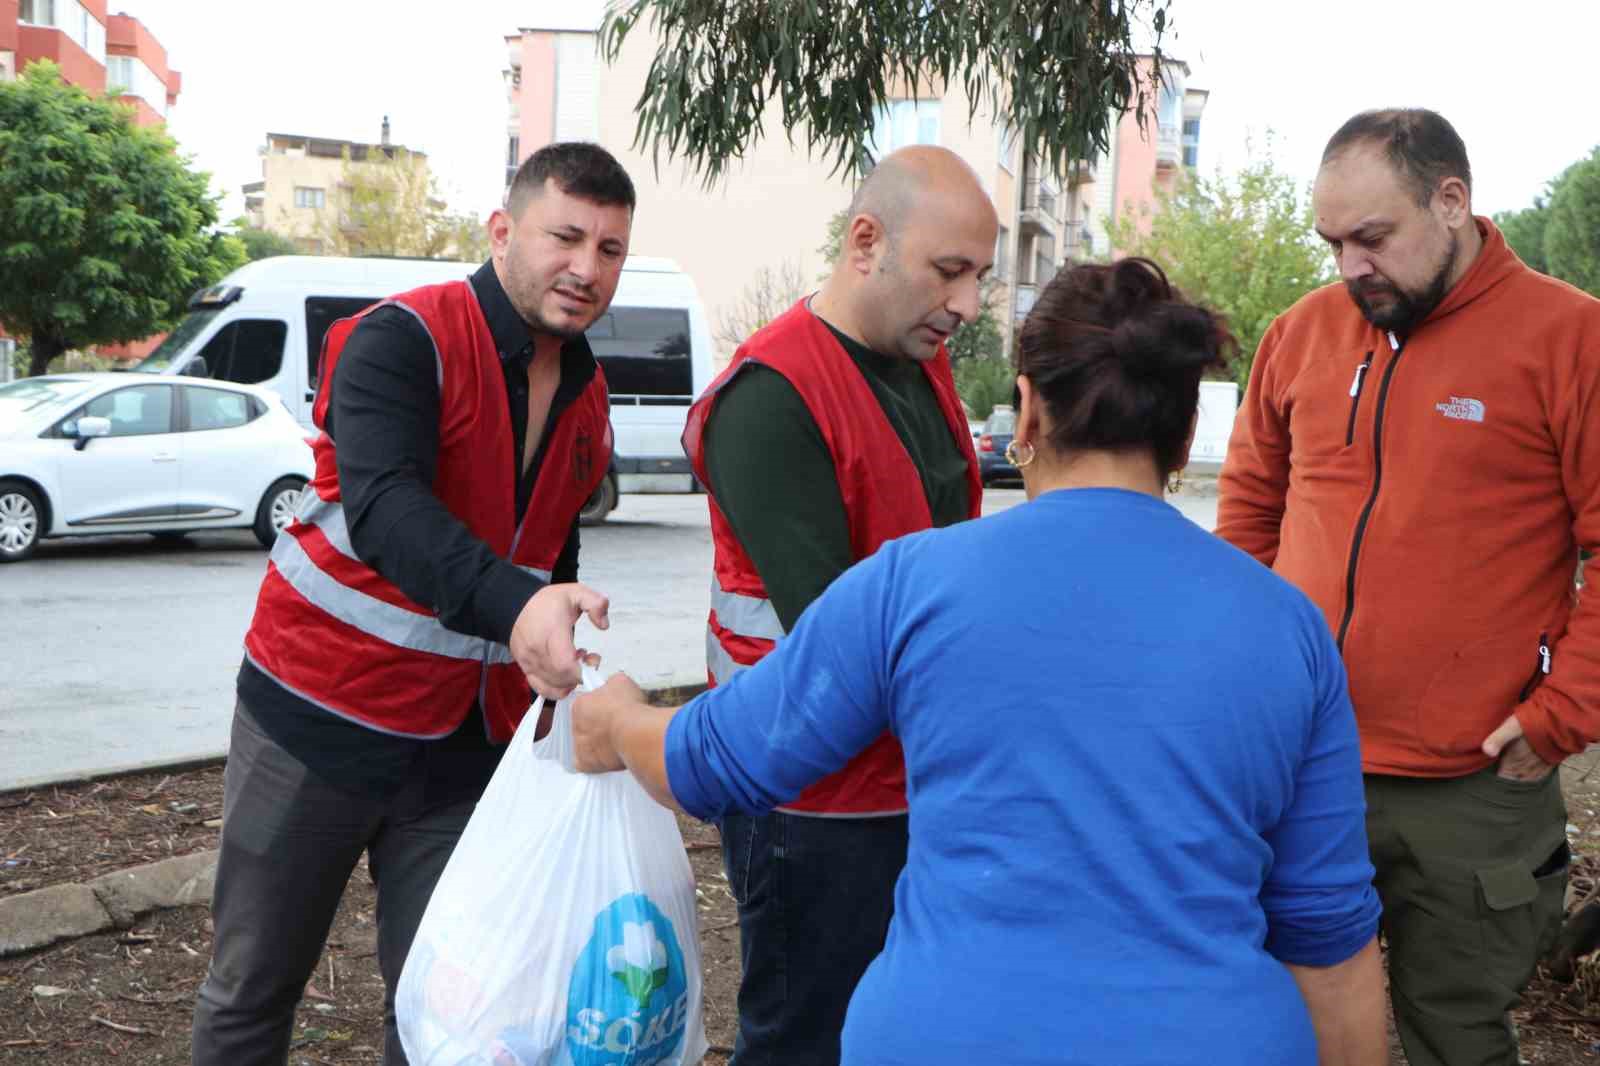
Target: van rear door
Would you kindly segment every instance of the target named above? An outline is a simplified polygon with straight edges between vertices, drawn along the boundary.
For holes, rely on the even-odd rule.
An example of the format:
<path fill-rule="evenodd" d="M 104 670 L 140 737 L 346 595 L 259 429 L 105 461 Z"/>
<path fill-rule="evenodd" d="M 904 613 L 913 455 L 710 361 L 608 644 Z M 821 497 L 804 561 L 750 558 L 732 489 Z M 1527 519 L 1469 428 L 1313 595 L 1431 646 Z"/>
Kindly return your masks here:
<path fill-rule="evenodd" d="M 590 344 L 605 373 L 611 398 L 611 413 L 615 442 L 615 462 L 623 491 L 690 491 L 690 470 L 680 444 L 687 412 L 694 399 L 689 313 L 686 308 L 665 306 L 630 306 L 614 304 L 587 332 Z"/>

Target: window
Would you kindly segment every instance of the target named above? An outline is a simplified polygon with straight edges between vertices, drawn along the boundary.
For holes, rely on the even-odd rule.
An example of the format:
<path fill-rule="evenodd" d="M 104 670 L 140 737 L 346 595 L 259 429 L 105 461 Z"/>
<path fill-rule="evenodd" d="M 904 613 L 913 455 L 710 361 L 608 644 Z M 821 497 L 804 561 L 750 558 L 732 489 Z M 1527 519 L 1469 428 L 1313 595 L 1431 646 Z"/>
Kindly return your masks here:
<path fill-rule="evenodd" d="M 107 59 L 107 90 L 139 98 L 158 113 L 165 116 L 167 108 L 167 87 L 148 66 L 137 58 L 128 56 L 112 56 Z"/>
<path fill-rule="evenodd" d="M 88 53 L 103 65 L 107 59 L 106 32 L 104 24 L 93 16 L 83 5 L 75 1 L 77 9 L 74 18 L 81 17 L 81 32 L 73 36 Z"/>
<path fill-rule="evenodd" d="M 205 345 L 200 354 L 205 361 L 209 378 L 245 384 L 254 384 L 275 378 L 280 371 L 288 324 L 279 320 L 261 320 L 241 319 L 227 324 Z"/>
<path fill-rule="evenodd" d="M 218 389 L 187 386 L 184 390 L 184 410 L 187 431 L 205 431 L 245 426 L 260 414 L 251 398 L 242 394 Z"/>
<path fill-rule="evenodd" d="M 306 348 L 308 363 L 307 381 L 309 389 L 316 390 L 320 377 L 320 362 L 323 344 L 327 331 L 335 321 L 358 313 L 374 303 L 373 299 L 361 297 L 310 297 L 305 300 Z"/>
<path fill-rule="evenodd" d="M 27 24 L 58 29 L 98 62 L 104 64 L 107 58 L 105 28 L 102 22 L 95 18 L 79 0 L 21 0 L 19 11 L 19 22 Z"/>
<path fill-rule="evenodd" d="M 116 390 L 92 400 L 67 421 L 86 416 L 103 417 L 111 422 L 111 437 L 147 435 L 171 432 L 172 388 L 167 385 L 146 385 Z"/>
<path fill-rule="evenodd" d="M 19 22 L 41 26 L 55 26 L 55 0 L 21 0 L 19 16 Z"/>
<path fill-rule="evenodd" d="M 1008 173 L 1014 173 L 1014 161 L 1016 145 L 1018 138 L 1016 132 L 1003 123 L 997 127 L 997 150 L 1000 166 Z"/>
<path fill-rule="evenodd" d="M 991 276 L 996 281 L 1004 280 L 1008 275 L 1009 229 L 1004 226 L 999 226 L 994 258 L 994 265 Z"/>
<path fill-rule="evenodd" d="M 887 110 L 881 109 L 877 112 L 868 148 L 874 159 L 880 159 L 895 150 L 912 144 L 935 145 L 940 144 L 941 114 L 941 102 L 937 100 L 903 100 L 893 102 Z"/>
<path fill-rule="evenodd" d="M 605 374 L 612 397 L 667 398 L 688 405 L 693 395 L 688 313 L 674 309 L 613 307 L 588 330 L 587 337 Z"/>
<path fill-rule="evenodd" d="M 507 166 L 514 168 L 519 164 L 519 135 L 513 134 L 509 136 L 508 143 Z"/>
<path fill-rule="evenodd" d="M 325 189 L 315 187 L 302 187 L 296 186 L 294 192 L 294 204 L 296 208 L 306 208 L 319 210 L 325 208 Z"/>
<path fill-rule="evenodd" d="M 1198 156 L 1198 143 L 1200 132 L 1200 120 L 1196 118 L 1184 120 L 1182 141 L 1183 147 L 1183 159 L 1184 165 L 1191 168 L 1197 166 Z"/>

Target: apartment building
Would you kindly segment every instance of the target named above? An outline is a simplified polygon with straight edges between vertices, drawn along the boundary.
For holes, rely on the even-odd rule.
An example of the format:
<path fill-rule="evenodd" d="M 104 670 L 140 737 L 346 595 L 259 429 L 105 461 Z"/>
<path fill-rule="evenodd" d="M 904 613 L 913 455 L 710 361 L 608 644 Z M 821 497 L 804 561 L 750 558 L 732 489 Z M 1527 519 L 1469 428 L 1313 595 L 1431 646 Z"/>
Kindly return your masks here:
<path fill-rule="evenodd" d="M 139 125 L 164 123 L 181 90 L 181 75 L 170 67 L 166 50 L 137 18 L 123 13 L 108 15 L 106 0 L 0 0 L 0 80 L 14 78 L 35 60 L 46 59 L 57 64 L 65 81 L 95 94 L 116 93 L 132 106 Z"/>
<path fill-rule="evenodd" d="M 63 80 L 93 94 L 117 93 L 132 108 L 135 122 L 146 126 L 164 123 L 181 90 L 181 75 L 170 67 L 166 50 L 137 18 L 123 13 L 108 15 L 107 0 L 0 0 L 0 81 L 12 80 L 38 59 L 49 60 L 59 66 Z M 160 340 L 159 336 L 146 341 L 100 348 L 100 354 L 117 360 L 143 356 Z M 10 380 L 16 341 L 0 331 L 0 382 Z"/>
<path fill-rule="evenodd" d="M 380 159 L 396 160 L 419 171 L 415 179 L 426 185 L 429 179 L 427 154 L 392 143 L 389 119 L 385 115 L 377 144 L 294 134 L 268 133 L 259 153 L 262 161 L 262 179 L 244 185 L 245 215 L 251 225 L 293 240 L 307 255 L 330 251 L 327 230 L 329 212 L 338 210 L 346 180 L 346 160 L 355 165 Z"/>
<path fill-rule="evenodd" d="M 775 107 L 762 136 L 713 188 L 678 163 L 663 160 L 659 174 L 648 154 L 632 147 L 635 125 L 634 107 L 656 47 L 647 25 L 637 27 L 614 64 L 606 65 L 597 53 L 595 21 L 572 17 L 558 4 L 543 4 L 549 18 L 508 36 L 506 181 L 524 159 L 543 144 L 570 139 L 594 140 L 613 150 L 635 180 L 640 199 L 633 232 L 634 251 L 674 258 L 693 278 L 714 325 L 736 311 L 752 278 L 763 269 L 779 272 L 788 264 L 810 285 L 828 269 L 820 253 L 831 217 L 848 206 L 855 184 L 825 157 L 808 157 L 804 148 L 789 144 Z M 878 155 L 911 144 L 937 144 L 959 153 L 975 168 L 1003 223 L 996 252 L 997 300 L 1005 312 L 1040 270 L 1054 271 L 1061 261 L 1064 200 L 1056 192 L 1060 183 L 1040 176 L 1012 138 L 981 108 L 969 125 L 969 100 L 959 86 L 943 91 L 926 87 L 914 98 L 909 93 L 878 115 L 872 141 Z"/>
<path fill-rule="evenodd" d="M 792 265 L 811 283 L 828 268 L 819 253 L 831 216 L 849 205 L 853 180 L 832 170 L 831 158 L 812 158 L 785 136 L 775 105 L 760 140 L 710 189 L 680 163 L 663 161 L 659 171 L 648 154 L 632 147 L 636 120 L 634 109 L 657 45 L 648 25 L 640 23 L 610 66 L 598 55 L 595 20 L 549 2 L 533 4 L 543 20 L 507 36 L 507 183 L 523 160 L 544 144 L 572 139 L 599 141 L 615 153 L 633 177 L 640 195 L 632 239 L 636 252 L 674 258 L 694 279 L 713 324 L 736 313 L 755 274 Z M 1157 111 L 1160 127 L 1139 141 L 1139 123 L 1130 115 L 1117 117 L 1112 147 L 1105 160 L 1077 163 L 1061 176 L 1022 149 L 1017 138 L 981 106 L 969 123 L 970 102 L 961 86 L 905 94 L 877 116 L 871 142 L 877 155 L 911 144 L 939 144 L 960 154 L 975 168 L 1001 219 L 994 274 L 999 283 L 995 297 L 1007 337 L 1032 305 L 1036 291 L 1070 258 L 1102 254 L 1110 248 L 1103 229 L 1116 212 L 1151 204 L 1157 182 L 1182 159 L 1181 137 L 1168 144 L 1167 125 L 1176 139 L 1186 118 L 1187 66 L 1171 63 Z M 1196 151 L 1202 92 L 1193 132 Z"/>
<path fill-rule="evenodd" d="M 1168 57 L 1162 64 L 1162 79 L 1155 103 L 1154 122 L 1142 127 L 1133 113 L 1119 115 L 1109 149 L 1088 165 L 1085 186 L 1072 211 L 1067 243 L 1069 256 L 1087 258 L 1115 253 L 1110 237 L 1111 224 L 1123 217 L 1146 219 L 1155 210 L 1157 190 L 1171 192 L 1180 175 L 1198 166 L 1201 122 L 1209 91 L 1189 86 L 1190 67 L 1185 63 Z"/>

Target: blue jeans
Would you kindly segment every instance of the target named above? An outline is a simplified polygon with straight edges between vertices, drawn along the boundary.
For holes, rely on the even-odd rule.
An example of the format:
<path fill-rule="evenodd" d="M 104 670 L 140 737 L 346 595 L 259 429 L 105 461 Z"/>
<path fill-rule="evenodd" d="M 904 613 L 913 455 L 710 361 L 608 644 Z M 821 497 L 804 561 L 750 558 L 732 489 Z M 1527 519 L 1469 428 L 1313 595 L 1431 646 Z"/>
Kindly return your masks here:
<path fill-rule="evenodd" d="M 761 816 L 727 815 L 721 823 L 723 858 L 731 890 L 738 904 L 743 975 L 738 998 L 739 1029 L 730 1066 L 838 1066 L 840 1035 L 851 995 L 866 968 L 883 948 L 893 910 L 894 888 L 907 856 L 908 816 L 855 819 L 823 818 L 773 813 Z"/>

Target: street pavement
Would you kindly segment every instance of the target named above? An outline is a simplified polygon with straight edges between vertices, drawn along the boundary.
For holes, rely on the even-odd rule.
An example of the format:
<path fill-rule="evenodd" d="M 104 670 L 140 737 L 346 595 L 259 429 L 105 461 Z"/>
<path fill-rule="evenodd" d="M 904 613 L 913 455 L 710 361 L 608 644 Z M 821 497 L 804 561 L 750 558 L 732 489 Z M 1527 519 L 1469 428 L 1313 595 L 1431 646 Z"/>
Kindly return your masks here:
<path fill-rule="evenodd" d="M 0 790 L 224 755 L 227 746 L 235 675 L 266 556 L 247 531 L 195 535 L 175 546 L 137 535 L 45 542 L 26 563 L 0 567 L 0 618 L 5 621 L 0 649 Z M 611 630 L 602 633 L 581 622 L 578 644 L 602 654 L 606 670 L 624 669 L 646 688 L 702 683 L 711 550 L 705 500 L 698 496 L 626 496 L 605 525 L 583 530 L 581 579 L 611 597 Z M 1216 498 L 1203 490 L 1173 499 L 1182 512 L 1209 530 L 1215 522 Z M 1022 502 L 1019 489 L 989 489 L 985 495 L 985 514 Z"/>

